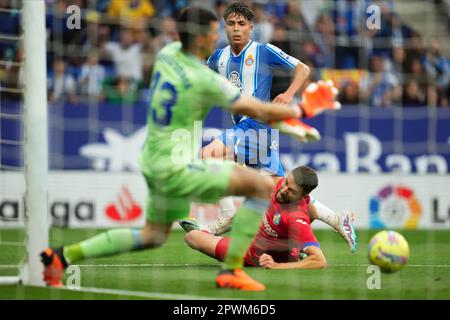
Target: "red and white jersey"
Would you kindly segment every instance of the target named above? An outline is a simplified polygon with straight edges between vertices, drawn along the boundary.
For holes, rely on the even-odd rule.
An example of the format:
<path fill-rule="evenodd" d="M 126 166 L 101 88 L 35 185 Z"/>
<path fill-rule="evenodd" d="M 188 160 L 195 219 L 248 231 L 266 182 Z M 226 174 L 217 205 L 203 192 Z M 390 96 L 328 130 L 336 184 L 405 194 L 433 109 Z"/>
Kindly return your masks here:
<path fill-rule="evenodd" d="M 298 253 L 307 247 L 312 246 L 321 247 L 313 234 L 308 213 L 309 196 L 294 204 L 279 204 L 275 198 L 276 193 L 285 179 L 281 179 L 272 195 L 271 203 L 264 217 L 257 235 L 254 240 L 245 257 L 245 261 L 247 265 L 258 266 L 258 261 L 261 254 L 266 253 L 272 256 L 275 262 L 285 262 L 298 260 Z"/>

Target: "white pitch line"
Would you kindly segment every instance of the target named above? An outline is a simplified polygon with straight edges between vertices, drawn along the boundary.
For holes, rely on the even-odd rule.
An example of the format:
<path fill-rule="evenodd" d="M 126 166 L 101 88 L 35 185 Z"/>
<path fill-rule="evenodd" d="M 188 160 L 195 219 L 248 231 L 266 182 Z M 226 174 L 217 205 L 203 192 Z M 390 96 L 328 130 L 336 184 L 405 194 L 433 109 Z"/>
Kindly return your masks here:
<path fill-rule="evenodd" d="M 22 246 L 20 247 L 27 245 L 23 242 L 19 242 L 7 241 L 0 241 L 0 246 Z"/>
<path fill-rule="evenodd" d="M 129 268 L 140 267 L 217 267 L 217 265 L 210 264 L 212 265 L 204 264 L 202 265 L 198 264 L 82 264 L 78 265 L 74 265 L 72 266 L 85 267 L 96 267 L 105 268 L 109 267 L 120 268 L 126 268 L 131 267 Z M 406 267 L 425 268 L 450 268 L 450 265 L 445 264 L 435 265 L 411 264 L 407 264 Z M 329 267 L 367 267 L 371 264 L 330 264 Z M 0 269 L 18 268 L 22 265 L 0 265 Z"/>
<path fill-rule="evenodd" d="M 450 268 L 450 265 L 443 264 L 441 265 L 431 265 L 413 264 L 406 264 L 406 267 L 426 268 Z M 334 264 L 336 265 L 331 264 L 328 266 L 333 267 L 367 267 L 371 264 Z"/>
<path fill-rule="evenodd" d="M 77 265 L 75 266 L 82 267 L 204 267 L 206 266 L 217 267 L 217 265 L 212 265 L 202 264 L 204 265 L 196 264 L 80 264 L 82 265 Z"/>
<path fill-rule="evenodd" d="M 226 298 L 220 297 L 220 298 L 201 296 L 190 295 L 155 292 L 134 291 L 115 289 L 100 288 L 90 287 L 82 287 L 79 289 L 73 289 L 65 287 L 58 289 L 76 292 L 81 292 L 94 293 L 105 294 L 122 295 L 138 297 L 147 298 L 159 299 L 180 300 L 230 300 L 238 300 L 235 298 Z"/>
<path fill-rule="evenodd" d="M 16 269 L 20 267 L 20 265 L 0 265 L 0 269 Z"/>
<path fill-rule="evenodd" d="M 205 267 L 207 266 L 216 267 L 216 265 L 209 265 L 203 264 L 205 265 L 193 264 L 85 264 L 76 266 L 83 267 L 201 267 L 199 266 Z M 450 268 L 450 265 L 432 265 L 410 264 L 405 265 L 409 267 L 426 268 L 432 267 L 439 268 Z M 330 264 L 329 267 L 367 267 L 371 264 L 336 264 L 334 265 Z"/>

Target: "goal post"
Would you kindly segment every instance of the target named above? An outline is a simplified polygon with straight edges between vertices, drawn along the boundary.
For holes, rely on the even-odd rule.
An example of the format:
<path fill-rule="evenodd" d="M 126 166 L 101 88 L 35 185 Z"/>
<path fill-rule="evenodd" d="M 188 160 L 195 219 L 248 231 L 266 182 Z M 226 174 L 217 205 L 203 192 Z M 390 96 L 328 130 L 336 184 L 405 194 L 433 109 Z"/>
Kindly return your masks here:
<path fill-rule="evenodd" d="M 23 122 L 24 126 L 24 142 L 23 146 L 24 158 L 24 167 L 26 190 L 24 199 L 26 238 L 26 259 L 18 277 L 6 277 L 0 278 L 0 283 L 6 284 L 19 283 L 26 285 L 41 286 L 45 285 L 42 279 L 43 268 L 38 254 L 48 246 L 48 186 L 48 145 L 46 67 L 46 38 L 45 15 L 45 0 L 36 0 L 34 1 L 23 1 L 22 9 L 24 58 L 23 88 L 24 108 Z"/>

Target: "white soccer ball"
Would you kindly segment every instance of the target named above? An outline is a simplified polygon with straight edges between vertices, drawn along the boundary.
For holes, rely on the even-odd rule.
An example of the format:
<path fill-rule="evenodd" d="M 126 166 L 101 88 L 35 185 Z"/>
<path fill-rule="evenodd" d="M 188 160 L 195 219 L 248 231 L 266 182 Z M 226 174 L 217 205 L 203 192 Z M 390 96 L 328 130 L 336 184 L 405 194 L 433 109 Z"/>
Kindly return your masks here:
<path fill-rule="evenodd" d="M 400 270 L 407 264 L 409 257 L 409 245 L 405 238 L 398 232 L 386 230 L 379 232 L 372 237 L 369 245 L 368 256 L 370 263 L 380 267 L 381 271 L 389 273 L 395 272 Z"/>

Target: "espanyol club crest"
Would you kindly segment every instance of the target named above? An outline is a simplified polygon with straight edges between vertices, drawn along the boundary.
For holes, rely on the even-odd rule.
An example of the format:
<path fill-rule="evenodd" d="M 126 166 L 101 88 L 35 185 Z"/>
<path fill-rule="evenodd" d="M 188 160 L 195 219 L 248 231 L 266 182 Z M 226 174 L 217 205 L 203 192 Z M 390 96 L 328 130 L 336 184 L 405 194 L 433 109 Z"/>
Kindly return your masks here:
<path fill-rule="evenodd" d="M 245 65 L 250 66 L 252 66 L 254 63 L 254 59 L 250 53 L 250 56 L 249 54 L 245 60 Z"/>
<path fill-rule="evenodd" d="M 276 212 L 274 216 L 273 221 L 275 225 L 279 225 L 281 219 L 281 215 L 280 212 Z"/>

